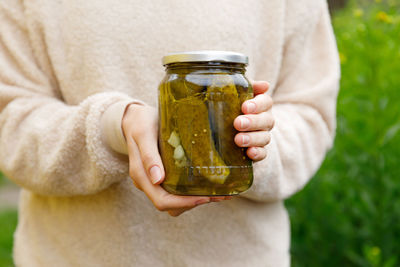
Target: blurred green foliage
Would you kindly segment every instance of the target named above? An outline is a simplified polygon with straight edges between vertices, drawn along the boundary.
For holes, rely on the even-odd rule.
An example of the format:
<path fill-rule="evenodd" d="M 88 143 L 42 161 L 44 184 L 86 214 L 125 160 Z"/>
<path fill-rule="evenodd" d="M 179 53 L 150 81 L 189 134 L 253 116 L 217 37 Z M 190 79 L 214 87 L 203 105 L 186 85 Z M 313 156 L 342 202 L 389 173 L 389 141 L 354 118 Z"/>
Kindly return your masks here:
<path fill-rule="evenodd" d="M 7 181 L 3 174 L 0 172 L 0 186 L 5 185 L 3 184 L 7 183 Z"/>
<path fill-rule="evenodd" d="M 0 267 L 6 267 L 13 266 L 12 254 L 13 238 L 13 234 L 16 228 L 17 224 L 17 210 L 0 210 Z M 0 188 L 11 183 L 6 179 L 3 174 L 0 171 Z"/>
<path fill-rule="evenodd" d="M 0 214 L 0 267 L 6 267 L 13 266 L 12 254 L 13 234 L 15 230 L 17 223 L 17 212 L 14 210 L 9 210 L 5 211 L 1 211 Z"/>
<path fill-rule="evenodd" d="M 341 89 L 338 97 L 337 116 L 337 133 L 334 147 L 329 153 L 321 168 L 305 189 L 285 202 L 290 214 L 292 226 L 292 266 L 380 266 L 387 267 L 400 266 L 400 1 L 376 1 L 354 1 L 349 3 L 346 8 L 335 13 L 333 23 L 337 39 L 342 67 Z"/>

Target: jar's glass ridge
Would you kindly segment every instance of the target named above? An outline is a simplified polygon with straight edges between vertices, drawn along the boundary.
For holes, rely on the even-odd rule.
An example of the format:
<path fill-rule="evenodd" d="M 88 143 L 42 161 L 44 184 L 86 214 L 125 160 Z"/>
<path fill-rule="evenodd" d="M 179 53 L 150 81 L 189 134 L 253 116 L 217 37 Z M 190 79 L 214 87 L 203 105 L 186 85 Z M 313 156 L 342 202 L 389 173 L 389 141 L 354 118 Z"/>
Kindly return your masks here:
<path fill-rule="evenodd" d="M 166 178 L 162 185 L 164 189 L 173 194 L 186 195 L 205 195 L 209 196 L 224 195 L 235 195 L 245 191 L 251 186 L 253 179 L 252 161 L 247 157 L 245 148 L 238 147 L 233 141 L 237 131 L 233 126 L 234 119 L 241 114 L 241 106 L 244 101 L 253 97 L 253 91 L 251 85 L 244 75 L 245 71 L 245 64 L 241 63 L 207 61 L 209 62 L 174 62 L 166 65 L 166 74 L 159 87 L 159 142 L 160 152 L 166 172 Z"/>

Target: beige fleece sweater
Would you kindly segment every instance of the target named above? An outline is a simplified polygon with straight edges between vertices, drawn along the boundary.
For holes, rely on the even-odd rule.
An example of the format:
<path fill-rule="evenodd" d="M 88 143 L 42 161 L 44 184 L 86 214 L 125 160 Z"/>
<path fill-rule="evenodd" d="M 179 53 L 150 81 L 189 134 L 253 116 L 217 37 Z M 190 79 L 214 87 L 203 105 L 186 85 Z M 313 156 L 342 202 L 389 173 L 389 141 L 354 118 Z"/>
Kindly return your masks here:
<path fill-rule="evenodd" d="M 15 237 L 14 257 L 17 266 L 175 266 L 286 266 L 290 265 L 289 248 L 289 220 L 282 201 L 302 188 L 319 167 L 327 150 L 332 144 L 335 128 L 335 104 L 338 88 L 339 66 L 336 46 L 325 1 L 318 0 L 247 0 L 167 0 L 132 1 L 114 0 L 57 1 L 51 0 L 6 0 L 0 3 L 0 170 L 22 188 L 19 210 L 19 222 Z M 272 85 L 269 93 L 275 101 L 273 112 L 276 122 L 266 160 L 254 164 L 255 180 L 250 190 L 234 200 L 204 205 L 175 218 L 156 210 L 144 194 L 133 186 L 128 176 L 127 156 L 117 152 L 126 151 L 120 129 L 122 113 L 127 104 L 136 101 L 156 107 L 157 86 L 165 73 L 160 60 L 166 53 L 191 50 L 230 50 L 247 54 L 250 59 L 247 75 L 250 79 L 269 81 Z"/>

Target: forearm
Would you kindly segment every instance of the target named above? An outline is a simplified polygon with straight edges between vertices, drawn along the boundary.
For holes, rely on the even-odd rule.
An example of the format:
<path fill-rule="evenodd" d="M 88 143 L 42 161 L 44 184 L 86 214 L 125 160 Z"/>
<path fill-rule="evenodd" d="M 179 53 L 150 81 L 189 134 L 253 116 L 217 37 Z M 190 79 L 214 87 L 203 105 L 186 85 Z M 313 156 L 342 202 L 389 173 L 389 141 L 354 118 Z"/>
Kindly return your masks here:
<path fill-rule="evenodd" d="M 121 155 L 114 151 L 107 143 L 102 130 L 102 117 L 107 108 L 118 102 L 134 101 L 126 95 L 115 93 L 100 93 L 90 97 L 77 106 L 70 106 L 54 98 L 38 95 L 29 95 L 29 97 L 18 97 L 6 104 L 5 108 L 0 112 L 0 167 L 7 176 L 22 187 L 40 194 L 53 195 L 78 195 L 95 193 L 102 190 L 111 184 L 128 177 L 128 168 L 127 157 Z M 9 92 L 0 86 L 0 98 L 5 99 L 4 95 Z"/>

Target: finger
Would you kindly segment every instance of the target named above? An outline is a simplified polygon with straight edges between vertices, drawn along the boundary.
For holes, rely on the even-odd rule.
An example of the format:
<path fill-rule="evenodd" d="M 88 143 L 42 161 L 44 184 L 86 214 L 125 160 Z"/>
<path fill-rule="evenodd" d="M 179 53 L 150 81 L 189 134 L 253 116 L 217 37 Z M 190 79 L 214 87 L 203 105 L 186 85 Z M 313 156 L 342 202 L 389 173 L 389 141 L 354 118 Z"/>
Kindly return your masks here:
<path fill-rule="evenodd" d="M 203 202 L 201 203 L 200 203 L 193 207 L 187 208 L 181 208 L 170 210 L 168 211 L 169 215 L 174 216 L 172 217 L 176 217 L 180 215 L 185 212 L 190 210 L 197 206 L 209 203 L 211 202 Z M 215 202 L 219 202 L 217 201 L 212 201 Z"/>
<path fill-rule="evenodd" d="M 254 161 L 259 161 L 265 159 L 267 155 L 266 150 L 265 148 L 259 147 L 250 147 L 249 149 L 248 147 L 246 154 L 247 152 L 248 157 Z"/>
<path fill-rule="evenodd" d="M 173 217 L 176 217 L 180 215 L 186 211 L 188 210 L 186 209 L 180 209 L 176 210 L 172 210 L 168 211 L 169 215 Z"/>
<path fill-rule="evenodd" d="M 209 197 L 182 196 L 174 195 L 170 194 L 164 190 L 161 186 L 156 185 L 153 192 L 149 190 L 148 196 L 152 201 L 155 207 L 160 211 L 166 211 L 180 209 L 185 209 L 189 210 L 199 205 L 205 204 L 211 202 Z M 163 195 L 163 190 L 165 193 Z"/>
<path fill-rule="evenodd" d="M 136 127 L 134 127 L 128 124 L 128 125 L 131 130 L 126 138 L 129 139 L 133 139 L 139 148 L 140 154 L 139 154 L 141 159 L 147 175 L 151 180 L 153 184 L 159 184 L 163 181 L 165 174 L 162 162 L 159 154 L 157 142 L 158 142 L 157 134 L 158 130 L 158 116 L 156 111 L 152 108 L 144 106 L 131 105 L 130 107 L 133 111 L 130 113 L 135 115 L 135 121 Z"/>
<path fill-rule="evenodd" d="M 176 217 L 187 211 L 188 211 L 194 208 L 195 207 L 190 207 L 192 208 L 184 208 L 169 210 L 168 212 L 170 216 Z M 230 196 L 223 196 L 221 197 L 210 197 L 211 202 L 218 202 L 224 200 L 229 200 L 233 198 Z M 205 203 L 201 203 L 197 205 L 195 206 L 197 206 L 208 203 L 210 202 L 203 202 Z"/>
<path fill-rule="evenodd" d="M 222 201 L 226 199 L 225 196 L 218 196 L 214 197 L 210 197 L 210 201 L 213 202 L 218 202 Z"/>
<path fill-rule="evenodd" d="M 253 81 L 252 84 L 254 95 L 262 94 L 268 91 L 269 87 L 270 86 L 268 82 L 264 81 Z"/>
<path fill-rule="evenodd" d="M 184 196 L 174 195 L 170 194 L 166 191 L 159 185 L 155 185 L 148 179 L 144 169 L 143 165 L 135 171 L 137 171 L 135 182 L 136 181 L 142 189 L 142 190 L 146 195 L 152 202 L 155 207 L 160 211 L 166 211 L 175 209 L 179 209 L 183 208 L 190 209 L 198 205 L 199 205 L 211 202 L 209 197 Z M 142 164 L 142 161 L 139 160 L 139 163 Z M 135 153 L 138 154 L 139 150 Z"/>
<path fill-rule="evenodd" d="M 256 96 L 253 99 L 245 101 L 242 105 L 242 112 L 245 114 L 256 114 L 267 111 L 268 110 L 272 107 L 273 103 L 272 98 L 269 96 L 265 94 L 260 94 Z"/>
<path fill-rule="evenodd" d="M 163 182 L 165 175 L 163 164 L 159 152 L 157 142 L 157 129 L 151 129 L 150 132 L 152 133 L 143 134 L 134 137 L 138 145 L 139 150 L 141 159 L 147 175 L 151 180 L 152 184 L 159 184 Z"/>
<path fill-rule="evenodd" d="M 229 200 L 233 199 L 233 196 L 217 196 L 215 197 L 210 197 L 210 201 L 213 202 L 220 202 L 225 200 Z"/>
<path fill-rule="evenodd" d="M 146 173 L 141 160 L 140 159 L 140 154 L 138 146 L 137 147 L 132 139 L 128 139 L 128 144 L 130 167 L 130 174 L 132 178 L 139 187 L 146 195 L 152 202 L 157 209 L 161 211 L 168 211 L 168 210 L 185 208 L 189 209 L 201 204 L 210 203 L 210 197 L 183 196 L 173 195 L 164 190 L 160 185 L 156 185 L 152 184 Z"/>
<path fill-rule="evenodd" d="M 165 211 L 184 208 L 185 209 L 190 209 L 196 206 L 210 202 L 210 198 L 208 197 L 183 196 L 173 195 L 164 190 L 160 185 L 156 185 L 152 184 L 150 180 L 146 176 L 146 174 L 142 165 L 141 169 L 136 170 L 136 177 L 135 181 L 139 187 L 146 195 L 152 202 L 155 207 L 160 211 Z M 141 163 L 141 161 L 138 162 Z"/>
<path fill-rule="evenodd" d="M 181 209 L 169 210 L 168 212 L 170 216 L 175 217 L 176 217 L 187 211 L 191 209 L 192 208 L 183 208 Z"/>
<path fill-rule="evenodd" d="M 261 114 L 253 114 L 241 115 L 237 117 L 234 121 L 234 127 L 239 131 L 257 131 L 262 130 L 260 131 L 271 130 L 273 127 L 275 122 L 271 112 L 270 111 L 259 113 Z"/>
<path fill-rule="evenodd" d="M 140 159 L 140 154 L 136 144 L 133 140 L 132 138 L 127 138 L 127 143 L 129 158 L 129 174 L 132 180 L 134 185 L 140 190 L 142 190 L 142 188 L 138 182 L 137 179 L 139 179 L 139 174 L 141 169 L 143 168 Z"/>
<path fill-rule="evenodd" d="M 142 191 L 141 187 L 140 187 L 134 179 L 132 179 L 132 181 L 135 187 Z"/>
<path fill-rule="evenodd" d="M 262 147 L 267 145 L 270 141 L 270 133 L 267 131 L 256 131 L 254 132 L 239 133 L 235 136 L 234 140 L 236 144 L 240 147 Z"/>

